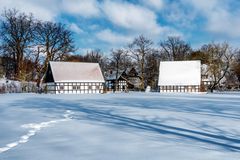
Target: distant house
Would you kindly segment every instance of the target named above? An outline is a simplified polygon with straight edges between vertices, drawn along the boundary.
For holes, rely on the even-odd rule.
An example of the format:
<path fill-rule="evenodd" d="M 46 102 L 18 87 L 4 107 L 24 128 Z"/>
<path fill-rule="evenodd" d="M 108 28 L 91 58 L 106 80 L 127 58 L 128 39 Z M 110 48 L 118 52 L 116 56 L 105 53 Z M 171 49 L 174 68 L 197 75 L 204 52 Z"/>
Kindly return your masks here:
<path fill-rule="evenodd" d="M 139 90 L 141 85 L 141 77 L 139 76 L 139 72 L 133 67 L 126 70 L 126 76 L 128 85 L 128 89 L 131 90 Z"/>
<path fill-rule="evenodd" d="M 238 90 L 240 88 L 240 84 L 238 79 L 236 75 L 232 72 L 235 72 L 229 68 L 228 72 L 226 74 L 220 81 L 217 87 L 221 90 Z M 206 64 L 202 64 L 202 81 L 203 87 L 205 91 L 209 90 L 209 89 L 214 83 L 214 76 L 212 72 L 211 74 L 211 68 Z"/>
<path fill-rule="evenodd" d="M 15 63 L 13 59 L 8 57 L 0 57 L 0 78 L 3 77 L 5 77 L 9 79 L 14 79 L 15 71 L 15 67 L 16 67 Z"/>
<path fill-rule="evenodd" d="M 106 87 L 107 91 L 114 91 L 114 90 L 122 92 L 122 91 L 137 90 L 139 89 L 141 83 L 141 79 L 137 72 L 135 68 L 131 68 L 124 70 L 114 71 L 110 70 L 105 76 L 106 82 Z"/>
<path fill-rule="evenodd" d="M 159 73 L 159 79 L 158 84 L 160 92 L 200 92 L 201 78 L 201 62 L 199 61 L 168 61 L 164 62 L 160 62 Z"/>
<path fill-rule="evenodd" d="M 209 72 L 209 68 L 207 64 L 202 64 L 201 67 L 201 78 L 203 87 L 205 91 L 208 90 L 209 86 L 213 84 L 213 80 L 210 73 Z"/>
<path fill-rule="evenodd" d="M 50 62 L 46 73 L 45 82 L 47 86 L 47 92 L 49 93 L 60 94 L 73 94 L 94 93 L 103 93 L 104 85 L 105 82 L 100 67 L 98 63 L 92 63 L 70 62 Z"/>

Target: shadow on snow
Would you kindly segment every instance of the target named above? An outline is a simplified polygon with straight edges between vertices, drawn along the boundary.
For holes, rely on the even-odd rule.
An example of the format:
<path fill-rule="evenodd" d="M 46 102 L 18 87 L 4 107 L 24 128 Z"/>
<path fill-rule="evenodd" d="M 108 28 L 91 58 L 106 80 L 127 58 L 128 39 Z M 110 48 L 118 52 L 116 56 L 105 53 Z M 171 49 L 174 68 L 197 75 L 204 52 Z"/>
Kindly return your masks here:
<path fill-rule="evenodd" d="M 69 100 L 60 100 L 44 98 L 32 99 L 34 98 L 28 98 L 28 99 L 17 101 L 11 104 L 12 107 L 36 108 L 41 110 L 47 113 L 55 113 L 61 112 L 64 110 L 71 110 L 76 113 L 73 117 L 73 119 L 82 120 L 89 120 L 97 122 L 102 122 L 103 125 L 108 125 L 116 128 L 127 129 L 140 130 L 144 132 L 151 132 L 158 135 L 171 135 L 186 140 L 190 140 L 207 144 L 215 145 L 215 146 L 223 148 L 230 151 L 240 151 L 240 140 L 236 138 L 229 137 L 219 133 L 212 133 L 201 131 L 187 129 L 168 125 L 163 124 L 159 122 L 152 120 L 146 120 L 128 117 L 123 114 L 119 113 L 113 113 L 115 108 L 108 107 L 104 107 L 104 105 L 110 106 L 121 107 L 121 106 L 128 107 L 136 107 L 140 108 L 151 109 L 176 110 L 180 112 L 194 112 L 202 114 L 218 116 L 226 118 L 234 118 L 239 119 L 237 114 L 232 117 L 229 115 L 224 116 L 223 112 L 210 108 L 210 112 L 205 111 L 198 108 L 191 107 L 191 108 L 186 107 L 173 104 L 171 104 L 171 100 L 168 107 L 157 107 L 161 101 L 151 102 L 150 108 L 147 103 L 143 104 L 139 103 L 139 99 L 135 99 L 127 101 L 122 99 L 112 102 L 107 100 L 91 99 L 82 100 L 74 101 L 74 103 Z M 184 105 L 186 103 L 180 103 L 180 105 Z M 198 104 L 192 103 L 194 105 Z M 169 137 L 170 139 L 173 137 Z"/>

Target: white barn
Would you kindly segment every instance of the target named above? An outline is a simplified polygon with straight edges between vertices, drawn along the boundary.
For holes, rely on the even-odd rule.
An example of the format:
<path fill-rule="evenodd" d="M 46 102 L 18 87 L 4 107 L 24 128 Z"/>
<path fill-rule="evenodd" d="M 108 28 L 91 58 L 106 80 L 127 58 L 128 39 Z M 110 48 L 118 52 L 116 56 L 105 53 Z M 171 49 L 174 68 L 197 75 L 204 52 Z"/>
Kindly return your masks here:
<path fill-rule="evenodd" d="M 158 84 L 160 93 L 161 92 L 200 92 L 201 78 L 201 62 L 197 60 L 198 61 L 170 61 L 160 62 L 159 71 L 159 79 Z"/>
<path fill-rule="evenodd" d="M 46 73 L 45 82 L 47 85 L 47 92 L 49 93 L 60 94 L 73 94 L 94 93 L 103 93 L 104 85 L 105 81 L 102 72 L 98 63 L 93 63 L 71 62 L 50 62 Z"/>

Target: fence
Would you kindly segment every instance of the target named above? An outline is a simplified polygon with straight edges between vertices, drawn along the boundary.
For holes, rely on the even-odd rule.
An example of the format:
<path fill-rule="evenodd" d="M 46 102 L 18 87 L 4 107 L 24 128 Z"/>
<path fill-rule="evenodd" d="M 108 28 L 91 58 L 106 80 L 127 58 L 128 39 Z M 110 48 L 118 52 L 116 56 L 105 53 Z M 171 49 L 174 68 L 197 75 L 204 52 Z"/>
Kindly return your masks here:
<path fill-rule="evenodd" d="M 8 80 L 0 80 L 0 93 L 35 93 L 39 92 L 39 87 L 37 87 L 37 83 L 35 82 L 23 82 Z"/>

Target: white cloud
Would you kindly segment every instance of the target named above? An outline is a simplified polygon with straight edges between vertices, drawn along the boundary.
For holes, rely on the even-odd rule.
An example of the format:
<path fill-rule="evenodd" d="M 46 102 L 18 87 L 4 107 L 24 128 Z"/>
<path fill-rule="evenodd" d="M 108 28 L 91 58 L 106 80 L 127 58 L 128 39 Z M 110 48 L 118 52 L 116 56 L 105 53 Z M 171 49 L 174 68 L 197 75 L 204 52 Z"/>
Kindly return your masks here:
<path fill-rule="evenodd" d="M 99 4 L 97 0 L 45 0 L 0 0 L 0 10 L 15 8 L 21 11 L 22 12 L 29 13 L 33 13 L 35 18 L 42 20 L 50 21 L 54 20 L 57 16 L 64 12 L 71 14 L 75 16 L 81 16 L 87 18 L 95 17 L 99 16 L 100 12 L 99 8 Z"/>
<path fill-rule="evenodd" d="M 69 26 L 70 30 L 78 34 L 80 34 L 84 32 L 77 24 L 73 23 L 72 22 Z"/>
<path fill-rule="evenodd" d="M 97 0 L 63 0 L 62 3 L 63 10 L 68 13 L 75 15 L 78 15 L 86 18 L 97 17 L 100 15 L 99 4 Z"/>
<path fill-rule="evenodd" d="M 141 0 L 142 3 L 149 7 L 157 10 L 161 10 L 162 9 L 164 5 L 164 1 L 162 0 Z"/>
<path fill-rule="evenodd" d="M 54 20 L 59 13 L 58 4 L 56 0 L 49 1 L 45 0 L 38 0 L 32 1 L 28 0 L 24 0 L 18 1 L 20 0 L 0 0 L 0 10 L 2 11 L 5 9 L 12 9 L 14 8 L 22 12 L 25 12 L 26 14 L 33 13 L 34 17 L 41 20 L 51 21 Z"/>
<path fill-rule="evenodd" d="M 196 11 L 189 8 L 185 8 L 187 7 L 181 3 L 178 2 L 180 1 L 175 1 L 177 2 L 173 2 L 166 4 L 167 8 L 164 8 L 162 14 L 165 20 L 169 22 L 174 26 L 178 27 L 179 28 L 191 29 L 195 27 L 194 20 L 196 16 Z"/>
<path fill-rule="evenodd" d="M 2 12 L 4 8 L 16 8 L 22 12 L 29 13 L 29 12 L 33 13 L 35 18 L 42 20 L 52 21 L 59 20 L 63 23 L 69 24 L 69 29 L 73 31 L 78 34 L 85 32 L 78 26 L 88 25 L 88 32 L 86 31 L 86 35 L 92 35 L 96 32 L 99 31 L 94 38 L 90 38 L 88 43 L 86 39 L 83 40 L 89 45 L 90 43 L 95 44 L 100 40 L 109 44 L 119 45 L 118 46 L 127 44 L 133 40 L 133 39 L 141 34 L 149 38 L 154 40 L 159 41 L 160 38 L 164 38 L 170 35 L 182 35 L 173 28 L 169 26 L 162 26 L 158 20 L 157 12 L 163 9 L 163 5 L 165 5 L 166 1 L 160 0 L 138 0 L 139 4 L 134 4 L 128 1 L 124 0 L 63 0 L 16 0 L 0 0 L 0 9 Z M 79 23 L 75 21 L 74 23 L 63 14 L 67 14 L 66 13 L 75 17 L 81 17 Z M 86 20 L 91 20 L 91 18 L 99 18 L 99 20 L 103 20 L 103 23 L 93 24 Z M 101 28 L 105 28 L 107 25 L 110 29 L 101 30 Z M 82 17 L 89 19 L 82 21 Z M 117 28 L 119 32 L 115 31 L 114 28 Z M 63 17 L 67 19 L 62 19 L 61 13 Z M 110 22 L 105 22 L 106 19 Z"/>
<path fill-rule="evenodd" d="M 220 11 L 212 12 L 211 15 L 208 20 L 208 30 L 215 33 L 226 34 L 231 37 L 240 37 L 240 29 L 239 31 L 240 25 L 240 20 L 238 16 L 234 16 L 228 12 L 224 10 L 218 10 Z"/>
<path fill-rule="evenodd" d="M 108 0 L 104 2 L 102 7 L 103 11 L 108 19 L 110 21 L 114 24 L 123 28 L 133 30 L 131 31 L 136 31 L 144 33 L 149 32 L 147 33 L 155 34 L 159 34 L 163 32 L 163 28 L 157 23 L 157 17 L 154 12 L 153 12 L 146 8 L 126 2 L 118 1 L 110 1 Z"/>
<path fill-rule="evenodd" d="M 111 29 L 106 29 L 104 30 L 103 30 L 99 32 L 96 34 L 97 38 L 105 42 L 115 45 L 127 44 L 131 42 L 133 39 L 134 38 L 128 35 L 122 35 L 118 33 L 116 33 L 110 30 Z"/>
<path fill-rule="evenodd" d="M 91 25 L 88 27 L 92 30 L 97 30 L 99 27 L 99 25 L 95 24 Z"/>
<path fill-rule="evenodd" d="M 219 0 L 181 0 L 184 2 L 182 3 L 188 4 L 186 3 L 192 4 L 195 8 L 196 9 L 203 12 L 207 12 L 212 10 L 216 7 L 218 6 Z"/>
<path fill-rule="evenodd" d="M 206 30 L 210 32 L 223 35 L 234 38 L 239 37 L 240 37 L 240 29 L 239 31 L 240 25 L 240 20 L 239 16 L 240 14 L 240 10 L 235 9 L 237 10 L 228 9 L 232 7 L 228 7 L 235 4 L 231 1 L 227 1 L 211 0 L 212 1 L 206 0 L 200 0 L 202 1 L 196 0 L 188 0 L 189 3 L 198 11 L 200 15 L 204 16 L 207 20 L 206 26 Z"/>

